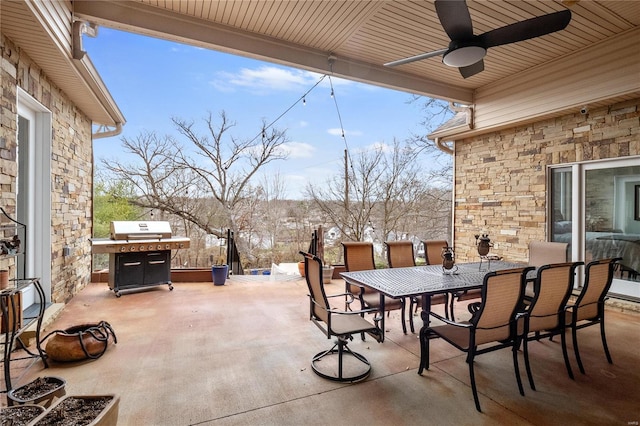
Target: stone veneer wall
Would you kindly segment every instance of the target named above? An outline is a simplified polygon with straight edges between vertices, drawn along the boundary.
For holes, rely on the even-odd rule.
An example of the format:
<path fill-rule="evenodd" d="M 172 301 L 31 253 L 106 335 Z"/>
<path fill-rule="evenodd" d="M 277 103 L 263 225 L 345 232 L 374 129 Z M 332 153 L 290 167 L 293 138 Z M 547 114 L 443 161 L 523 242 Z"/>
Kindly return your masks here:
<path fill-rule="evenodd" d="M 17 97 L 17 86 L 19 86 L 52 112 L 52 154 L 51 158 L 52 230 L 51 259 L 37 260 L 51 265 L 52 283 L 52 301 L 57 303 L 70 301 L 74 294 L 91 281 L 91 251 L 89 240 L 92 234 L 92 199 L 93 181 L 92 124 L 90 119 L 72 103 L 62 91 L 53 85 L 37 64 L 1 33 L 0 36 L 1 65 L 0 70 L 1 109 L 0 136 L 0 203 L 11 215 L 15 214 L 15 208 L 17 165 L 16 161 Z M 12 259 L 0 259 L 0 267 L 11 266 L 11 277 L 16 276 Z M 66 245 L 71 248 L 71 255 L 63 257 L 63 249 Z"/>
<path fill-rule="evenodd" d="M 528 243 L 533 240 L 547 240 L 546 208 L 548 184 L 546 178 L 547 166 L 575 162 L 640 155 L 640 98 L 602 108 L 595 109 L 586 115 L 577 113 L 488 134 L 456 142 L 454 224 L 454 244 L 457 261 L 479 261 L 474 235 L 484 228 L 488 231 L 491 241 L 497 244 L 492 252 L 512 261 L 526 261 L 528 257 Z"/>

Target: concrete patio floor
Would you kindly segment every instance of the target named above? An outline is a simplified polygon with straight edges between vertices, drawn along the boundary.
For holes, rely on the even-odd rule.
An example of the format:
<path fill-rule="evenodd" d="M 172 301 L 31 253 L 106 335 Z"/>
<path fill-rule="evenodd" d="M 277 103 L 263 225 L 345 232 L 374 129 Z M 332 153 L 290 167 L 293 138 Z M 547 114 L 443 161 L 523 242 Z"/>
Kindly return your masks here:
<path fill-rule="evenodd" d="M 365 425 L 468 425 L 487 424 L 524 425 L 637 425 L 640 420 L 640 398 L 637 391 L 640 380 L 640 314 L 607 310 L 607 334 L 614 365 L 608 364 L 601 346 L 598 326 L 580 331 L 581 354 L 587 375 L 580 374 L 571 351 L 570 358 L 577 379 L 569 380 L 563 363 L 559 338 L 530 344 L 532 368 L 538 391 L 530 390 L 521 361 L 526 397 L 519 396 L 508 349 L 483 355 L 476 360 L 476 377 L 483 413 L 475 411 L 464 354 L 438 339 L 431 342 L 431 369 L 418 376 L 419 348 L 417 334 L 403 335 L 397 311 L 387 321 L 386 341 L 381 344 L 356 337 L 348 346 L 366 356 L 374 367 L 368 380 L 355 384 L 339 384 L 317 377 L 310 368 L 311 356 L 332 345 L 309 319 L 306 283 L 302 280 L 275 281 L 240 278 L 230 278 L 223 287 L 205 283 L 176 283 L 173 292 L 164 286 L 128 293 L 117 299 L 105 283 L 90 284 L 69 303 L 48 330 L 103 320 L 110 322 L 119 340 L 99 360 L 69 364 L 53 364 L 46 370 L 40 360 L 17 374 L 14 388 L 43 375 L 60 376 L 67 380 L 67 396 L 114 393 L 120 396 L 119 425 Z M 344 285 L 340 279 L 327 286 L 327 293 L 343 291 Z"/>

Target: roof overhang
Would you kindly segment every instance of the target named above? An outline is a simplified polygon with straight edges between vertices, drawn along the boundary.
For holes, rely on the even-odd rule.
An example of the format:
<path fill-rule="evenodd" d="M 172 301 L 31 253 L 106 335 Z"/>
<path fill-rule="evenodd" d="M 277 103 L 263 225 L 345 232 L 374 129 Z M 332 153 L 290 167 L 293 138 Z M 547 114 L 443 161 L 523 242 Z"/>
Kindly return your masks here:
<path fill-rule="evenodd" d="M 125 123 L 125 119 L 88 56 L 84 54 L 81 59 L 73 59 L 72 34 L 72 3 L 67 1 L 55 2 L 45 2 L 4 0 L 0 2 L 1 31 L 39 66 L 51 81 L 96 125 L 118 128 Z"/>
<path fill-rule="evenodd" d="M 586 104 L 596 107 L 640 97 L 640 2 L 625 2 L 605 0 L 518 0 L 500 1 L 466 0 L 476 35 L 533 17 L 569 9 L 572 16 L 570 24 L 564 30 L 541 37 L 496 47 L 484 58 L 485 70 L 465 80 L 456 69 L 443 65 L 440 56 L 392 67 L 383 66 L 389 61 L 446 47 L 450 41 L 438 18 L 433 1 L 407 2 L 386 0 L 372 1 L 262 1 L 222 0 L 214 2 L 187 2 L 179 0 L 141 0 L 113 1 L 74 1 L 74 13 L 77 17 L 105 26 L 282 64 L 320 73 L 331 73 L 341 77 L 472 106 L 473 110 L 468 124 L 439 129 L 432 137 L 454 140 L 571 112 Z"/>

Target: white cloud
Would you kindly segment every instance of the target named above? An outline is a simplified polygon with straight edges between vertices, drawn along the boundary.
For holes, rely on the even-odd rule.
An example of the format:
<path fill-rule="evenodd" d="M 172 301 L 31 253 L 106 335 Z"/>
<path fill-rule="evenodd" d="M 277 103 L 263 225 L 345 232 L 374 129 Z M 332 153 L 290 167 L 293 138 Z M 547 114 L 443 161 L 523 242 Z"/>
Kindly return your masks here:
<path fill-rule="evenodd" d="M 211 83 L 216 89 L 229 91 L 229 86 L 233 87 L 246 89 L 257 94 L 266 94 L 275 91 L 298 91 L 310 87 L 317 82 L 321 75 L 316 73 L 292 69 L 288 69 L 265 65 L 254 69 L 242 68 L 238 73 L 224 72 L 220 72 L 216 74 L 216 78 Z"/>
<path fill-rule="evenodd" d="M 393 146 L 390 145 L 383 142 L 375 142 L 363 148 L 363 151 L 380 151 L 388 153 L 393 151 Z"/>
<path fill-rule="evenodd" d="M 279 91 L 303 91 L 309 89 L 322 78 L 322 74 L 308 71 L 285 68 L 269 65 L 265 65 L 255 68 L 243 68 L 236 72 L 218 72 L 210 84 L 218 90 L 228 92 L 241 88 L 256 94 L 264 95 Z M 328 88 L 333 84 L 337 97 L 345 87 L 352 86 L 371 91 L 371 86 L 336 77 L 331 77 L 331 81 L 327 78 L 323 79 L 319 87 Z"/>
<path fill-rule="evenodd" d="M 303 142 L 289 142 L 282 145 L 281 149 L 287 153 L 289 159 L 312 158 L 316 149 L 315 147 L 307 143 Z"/>
<path fill-rule="evenodd" d="M 340 128 L 331 128 L 327 130 L 328 134 L 336 136 L 342 136 L 342 129 Z M 347 136 L 362 136 L 363 132 L 361 131 L 344 130 L 344 135 Z"/>

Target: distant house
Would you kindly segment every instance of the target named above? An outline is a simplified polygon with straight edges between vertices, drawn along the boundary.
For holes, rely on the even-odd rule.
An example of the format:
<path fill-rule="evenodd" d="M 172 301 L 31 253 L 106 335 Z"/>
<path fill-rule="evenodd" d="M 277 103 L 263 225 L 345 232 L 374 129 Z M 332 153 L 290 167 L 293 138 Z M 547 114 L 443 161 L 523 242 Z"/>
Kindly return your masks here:
<path fill-rule="evenodd" d="M 89 59 L 82 50 L 81 34 L 91 30 L 79 22 L 74 25 L 70 1 L 1 1 L 0 40 L 1 63 L 0 72 L 1 114 L 0 137 L 0 205 L 10 217 L 26 225 L 26 237 L 21 235 L 23 256 L 0 256 L 0 269 L 9 269 L 11 278 L 40 277 L 48 302 L 66 302 L 80 289 L 91 281 L 91 250 L 89 239 L 92 235 L 93 151 L 92 144 L 94 139 L 118 134 L 125 120 Z M 0 216 L 3 231 L 0 238 L 11 238 L 16 230 L 7 218 Z M 24 306 L 34 302 L 32 291 L 23 293 Z"/>

